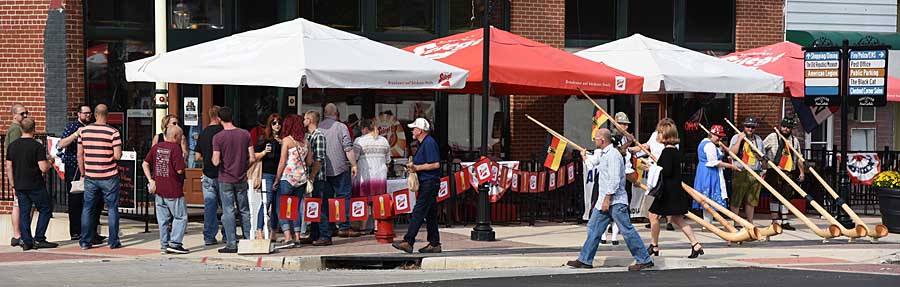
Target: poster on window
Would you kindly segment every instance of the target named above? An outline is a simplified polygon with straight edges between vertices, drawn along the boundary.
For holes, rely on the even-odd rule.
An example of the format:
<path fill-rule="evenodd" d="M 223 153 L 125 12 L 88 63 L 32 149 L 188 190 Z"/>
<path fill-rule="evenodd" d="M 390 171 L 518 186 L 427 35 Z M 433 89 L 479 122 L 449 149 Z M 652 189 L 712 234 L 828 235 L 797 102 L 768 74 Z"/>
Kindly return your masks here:
<path fill-rule="evenodd" d="M 199 126 L 199 98 L 195 97 L 184 97 L 184 113 L 183 111 L 184 118 L 184 126 Z"/>

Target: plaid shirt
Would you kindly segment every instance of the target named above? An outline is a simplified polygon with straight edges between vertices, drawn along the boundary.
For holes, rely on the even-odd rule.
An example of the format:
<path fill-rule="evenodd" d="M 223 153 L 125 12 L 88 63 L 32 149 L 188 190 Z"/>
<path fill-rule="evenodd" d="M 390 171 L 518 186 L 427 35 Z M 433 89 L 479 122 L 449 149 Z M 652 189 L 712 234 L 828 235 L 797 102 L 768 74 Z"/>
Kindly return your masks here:
<path fill-rule="evenodd" d="M 325 181 L 326 179 L 325 170 L 326 172 L 329 162 L 326 153 L 326 140 L 324 135 L 321 130 L 317 128 L 316 130 L 311 133 L 307 133 L 306 136 L 307 141 L 310 143 L 310 149 L 312 153 L 314 163 L 315 162 L 321 162 L 321 168 L 319 172 L 316 176 L 315 181 Z"/>

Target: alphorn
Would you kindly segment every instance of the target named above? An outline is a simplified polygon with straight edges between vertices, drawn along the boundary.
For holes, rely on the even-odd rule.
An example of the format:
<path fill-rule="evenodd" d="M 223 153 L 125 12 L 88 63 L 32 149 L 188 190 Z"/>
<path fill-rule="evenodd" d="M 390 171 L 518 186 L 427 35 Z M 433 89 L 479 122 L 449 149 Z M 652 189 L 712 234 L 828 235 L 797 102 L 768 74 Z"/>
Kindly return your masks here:
<path fill-rule="evenodd" d="M 723 231 L 717 233 L 717 227 L 707 223 L 695 215 L 688 213 L 687 217 L 697 222 L 708 229 L 721 238 L 733 242 L 739 242 L 759 239 L 762 236 L 766 236 L 780 233 L 780 226 L 776 226 L 768 227 L 763 231 L 748 221 L 743 219 L 727 209 L 701 194 L 688 185 L 682 182 L 683 189 L 718 221 L 729 231 L 727 233 Z M 579 90 L 598 110 L 602 112 L 617 129 L 634 142 L 637 143 L 636 139 L 626 130 L 610 115 L 583 91 Z M 717 209 L 745 227 L 742 230 L 738 231 L 716 211 Z M 655 161 L 658 159 L 638 142 L 638 147 Z M 729 236 L 722 236 L 722 234 L 729 234 Z"/>
<path fill-rule="evenodd" d="M 828 231 L 822 230 L 801 212 L 794 207 L 790 202 L 779 193 L 758 174 L 732 152 L 720 141 L 719 146 L 726 150 L 730 157 L 738 162 L 756 179 L 775 197 L 795 215 L 799 219 L 803 222 L 817 235 L 821 237 L 826 241 L 831 238 L 836 237 L 840 235 L 840 231 L 837 226 L 833 225 L 829 226 Z M 700 127 L 708 133 L 710 132 L 701 123 Z M 776 172 L 786 177 L 781 171 L 775 168 Z M 775 166 L 772 162 L 767 160 L 767 163 L 771 166 Z"/>
<path fill-rule="evenodd" d="M 762 155 L 761 159 L 765 159 L 771 168 L 775 169 L 780 176 L 795 190 L 809 202 L 811 206 L 831 224 L 838 227 L 840 231 L 840 233 L 850 238 L 850 242 L 853 242 L 857 238 L 865 235 L 865 230 L 858 226 L 858 227 L 853 230 L 848 230 L 844 227 L 826 211 L 823 207 L 804 191 L 791 179 L 778 168 L 774 166 L 772 161 L 765 156 L 751 140 L 746 137 L 742 138 L 751 148 L 755 153 Z M 731 121 L 726 118 L 725 121 L 728 125 L 734 129 L 736 133 L 740 134 L 741 132 Z M 779 133 L 777 129 L 775 133 Z"/>
<path fill-rule="evenodd" d="M 876 241 L 880 238 L 888 235 L 888 231 L 886 226 L 881 224 L 876 225 L 874 230 L 869 228 L 864 221 L 863 222 L 847 203 L 843 201 L 833 189 L 819 174 L 813 167 L 807 167 L 813 175 L 843 209 L 853 220 L 857 225 L 857 233 L 861 226 L 866 232 L 858 234 L 867 235 Z M 791 150 L 798 158 L 801 162 L 807 162 L 801 153 L 789 143 L 786 145 L 788 145 Z M 775 128 L 776 133 L 784 140 L 788 140 Z M 838 226 L 842 226 L 839 223 Z"/>

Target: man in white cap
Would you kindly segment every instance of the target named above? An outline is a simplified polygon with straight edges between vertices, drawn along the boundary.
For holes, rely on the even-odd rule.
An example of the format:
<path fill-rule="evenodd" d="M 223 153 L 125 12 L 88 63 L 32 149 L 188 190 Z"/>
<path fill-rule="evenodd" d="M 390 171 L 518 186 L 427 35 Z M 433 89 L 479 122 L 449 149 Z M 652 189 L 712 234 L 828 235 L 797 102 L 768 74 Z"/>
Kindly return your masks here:
<path fill-rule="evenodd" d="M 402 241 L 393 242 L 392 246 L 397 249 L 412 254 L 416 236 L 422 224 L 426 223 L 428 246 L 419 249 L 419 253 L 441 253 L 441 246 L 437 220 L 436 201 L 440 180 L 440 149 L 433 137 L 429 135 L 430 125 L 426 119 L 418 118 L 407 126 L 412 129 L 412 134 L 418 143 L 418 148 L 411 163 L 406 164 L 409 172 L 416 173 L 419 181 L 419 189 L 416 199 L 416 203 L 411 214 L 407 232 Z"/>

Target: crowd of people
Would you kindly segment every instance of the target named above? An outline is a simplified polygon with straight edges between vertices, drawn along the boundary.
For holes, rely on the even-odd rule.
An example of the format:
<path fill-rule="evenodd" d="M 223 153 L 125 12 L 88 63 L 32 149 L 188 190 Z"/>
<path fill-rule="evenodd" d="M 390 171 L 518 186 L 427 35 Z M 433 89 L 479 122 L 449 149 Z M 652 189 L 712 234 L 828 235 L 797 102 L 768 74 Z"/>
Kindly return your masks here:
<path fill-rule="evenodd" d="M 203 239 L 206 246 L 225 244 L 219 253 L 237 253 L 237 224 L 241 227 L 241 239 L 269 239 L 275 242 L 279 229 L 284 235 L 277 243 L 279 248 L 297 248 L 303 245 L 332 246 L 334 237 L 357 237 L 375 233 L 375 224 L 363 221 L 355 231 L 351 226 L 348 207 L 343 209 L 345 221 L 329 222 L 329 204 L 321 205 L 321 222 L 309 225 L 302 216 L 294 220 L 279 218 L 279 196 L 316 197 L 325 202 L 331 198 L 341 198 L 348 202 L 352 196 L 372 197 L 386 193 L 391 148 L 372 119 L 362 119 L 349 125 L 340 122 L 337 106 L 329 102 L 322 112 L 309 111 L 301 115 L 270 115 L 264 127 L 254 134 L 234 126 L 234 111 L 229 107 L 212 106 L 207 113 L 209 124 L 200 134 L 194 149 L 194 160 L 203 162 L 201 183 L 204 202 Z M 58 144 L 61 149 L 69 200 L 70 236 L 85 250 L 106 242 L 110 249 L 120 248 L 118 202 L 120 184 L 116 162 L 122 155 L 122 139 L 118 130 L 107 123 L 108 108 L 101 103 L 93 109 L 85 104 L 79 107 L 76 120 L 67 125 Z M 53 248 L 59 245 L 47 241 L 45 236 L 52 210 L 52 201 L 44 179 L 54 160 L 42 143 L 33 139 L 35 124 L 21 104 L 11 108 L 13 121 L 6 135 L 8 179 L 16 195 L 13 218 L 14 234 L 11 244 L 27 250 L 35 248 Z M 183 243 L 187 225 L 187 208 L 183 190 L 188 152 L 187 141 L 175 115 L 169 115 L 161 119 L 161 129 L 141 164 L 149 192 L 155 195 L 155 209 L 160 235 L 161 254 L 185 254 L 190 252 Z M 421 187 L 407 237 L 393 245 L 402 251 L 411 252 L 416 233 L 422 224 L 426 224 L 429 244 L 419 252 L 441 252 L 436 219 L 436 198 L 439 182 L 440 161 L 438 144 L 428 135 L 431 125 L 420 117 L 409 126 L 421 147 L 406 167 L 409 172 L 419 174 Z M 265 192 L 267 206 L 251 211 L 247 192 Z M 104 203 L 108 208 L 109 238 L 100 236 L 98 226 Z M 32 212 L 19 212 L 38 209 L 40 215 L 34 236 L 30 231 Z M 259 164 L 261 172 L 257 179 L 249 172 L 254 164 Z M 257 214 L 257 230 L 251 231 L 251 212 Z"/>
<path fill-rule="evenodd" d="M 630 266 L 628 270 L 637 271 L 655 266 L 650 256 L 658 256 L 660 252 L 660 221 L 664 219 L 678 227 L 691 243 L 689 258 L 697 258 L 704 254 L 703 248 L 695 236 L 691 227 L 684 219 L 685 214 L 701 207 L 682 187 L 682 165 L 684 157 L 679 145 L 680 140 L 677 128 L 673 120 L 666 118 L 658 123 L 656 129 L 647 143 L 631 146 L 632 142 L 625 139 L 615 140 L 608 129 L 600 129 L 595 136 L 596 149 L 590 153 L 582 151 L 585 170 L 599 167 L 597 177 L 599 197 L 592 209 L 588 225 L 587 237 L 578 259 L 567 262 L 568 266 L 579 268 L 592 268 L 592 262 L 600 243 L 605 243 L 609 224 L 615 224 L 611 237 L 615 243 L 617 233 L 621 233 L 636 263 Z M 754 211 L 760 200 L 761 184 L 736 162 L 730 163 L 725 155 L 729 152 L 736 154 L 749 168 L 764 175 L 765 181 L 774 187 L 775 191 L 788 198 L 792 195 L 786 181 L 774 172 L 765 173 L 766 169 L 778 168 L 790 175 L 791 180 L 801 181 L 805 179 L 804 167 L 790 152 L 790 146 L 798 146 L 798 139 L 791 134 L 796 121 L 790 117 L 785 117 L 780 123 L 777 132 L 789 140 L 781 140 L 776 132 L 769 134 L 764 140 L 755 134 L 758 123 L 757 119 L 749 117 L 743 123 L 745 129 L 732 137 L 727 151 L 715 146 L 727 136 L 722 125 L 712 125 L 707 136 L 697 147 L 698 166 L 692 187 L 699 193 L 722 206 L 729 206 L 736 213 L 743 207 L 745 219 L 752 223 Z M 640 181 L 634 177 L 635 169 L 630 162 L 643 156 L 644 150 L 649 151 L 660 171 L 657 190 L 649 196 L 645 196 L 640 208 L 641 212 L 650 222 L 650 243 L 645 249 L 642 240 L 632 225 L 628 209 L 629 201 L 625 186 L 626 181 L 633 182 L 632 192 L 643 192 L 638 186 Z M 779 223 L 786 230 L 796 230 L 787 221 L 787 209 L 776 201 L 772 201 L 769 207 L 772 223 Z M 725 169 L 733 170 L 732 190 L 730 199 L 724 173 Z M 617 123 L 630 124 L 626 114 L 618 113 L 615 117 Z M 714 215 L 703 209 L 703 221 L 710 222 Z M 758 150 L 765 151 L 765 155 L 757 154 L 749 144 L 755 145 Z M 769 166 L 764 163 L 770 159 L 778 166 Z"/>

